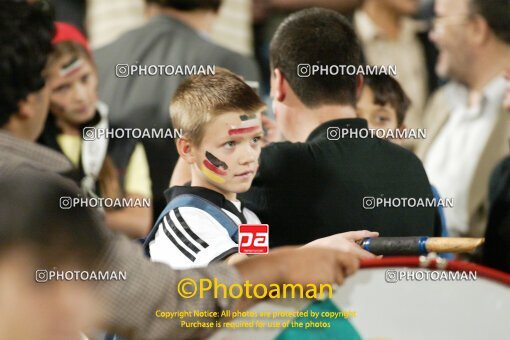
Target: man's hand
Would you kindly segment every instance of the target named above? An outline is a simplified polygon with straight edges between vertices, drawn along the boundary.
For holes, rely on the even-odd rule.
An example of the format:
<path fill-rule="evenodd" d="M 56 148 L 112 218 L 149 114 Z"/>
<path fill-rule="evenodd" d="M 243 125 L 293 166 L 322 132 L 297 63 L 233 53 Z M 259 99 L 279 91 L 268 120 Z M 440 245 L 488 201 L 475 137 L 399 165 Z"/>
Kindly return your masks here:
<path fill-rule="evenodd" d="M 323 283 L 342 284 L 345 278 L 353 274 L 359 267 L 359 260 L 351 254 L 340 252 L 335 250 L 320 248 L 303 248 L 299 249 L 286 247 L 273 251 L 272 254 L 276 255 L 274 262 L 276 266 L 280 266 L 281 273 L 281 279 L 280 283 L 319 284 Z"/>
<path fill-rule="evenodd" d="M 244 281 L 249 280 L 253 285 L 260 284 L 264 285 L 289 283 L 306 285 L 307 284 L 342 284 L 345 278 L 353 274 L 359 267 L 359 261 L 357 257 L 351 254 L 339 252 L 340 251 L 316 247 L 303 248 L 289 247 L 278 248 L 263 256 L 255 256 L 237 263 L 234 265 L 238 270 Z M 237 308 L 244 309 L 259 301 L 257 299 L 244 299 L 240 300 Z"/>
<path fill-rule="evenodd" d="M 334 235 L 318 239 L 307 244 L 303 247 L 321 247 L 333 249 L 344 252 L 350 253 L 354 255 L 360 259 L 373 258 L 377 257 L 375 255 L 362 249 L 355 241 L 361 240 L 368 237 L 378 237 L 380 233 L 364 230 L 354 231 L 336 234 Z"/>

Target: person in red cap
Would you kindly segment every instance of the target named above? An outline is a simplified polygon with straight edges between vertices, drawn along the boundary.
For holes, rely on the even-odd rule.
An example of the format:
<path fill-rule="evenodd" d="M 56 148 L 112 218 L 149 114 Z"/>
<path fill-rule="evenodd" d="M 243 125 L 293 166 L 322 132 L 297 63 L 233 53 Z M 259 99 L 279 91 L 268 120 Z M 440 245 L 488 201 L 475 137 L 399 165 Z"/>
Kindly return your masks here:
<path fill-rule="evenodd" d="M 46 71 L 50 90 L 50 112 L 43 133 L 39 139 L 40 143 L 52 148 L 64 154 L 77 168 L 76 180 L 83 190 L 92 199 L 90 204 L 97 204 L 105 209 L 105 216 L 107 224 L 110 228 L 124 233 L 133 238 L 140 238 L 145 236 L 149 229 L 152 221 L 152 210 L 150 206 L 151 186 L 147 160 L 142 144 L 133 139 L 123 138 L 112 138 L 111 129 L 108 119 L 108 107 L 98 99 L 97 91 L 98 81 L 96 68 L 86 39 L 76 27 L 66 23 L 56 22 L 56 35 L 53 39 L 54 49 L 49 58 Z"/>
<path fill-rule="evenodd" d="M 55 34 L 52 41 L 53 45 L 56 45 L 62 42 L 67 41 L 78 43 L 80 45 L 85 48 L 86 51 L 90 54 L 91 51 L 86 37 L 74 26 L 70 24 L 63 22 L 55 22 Z"/>

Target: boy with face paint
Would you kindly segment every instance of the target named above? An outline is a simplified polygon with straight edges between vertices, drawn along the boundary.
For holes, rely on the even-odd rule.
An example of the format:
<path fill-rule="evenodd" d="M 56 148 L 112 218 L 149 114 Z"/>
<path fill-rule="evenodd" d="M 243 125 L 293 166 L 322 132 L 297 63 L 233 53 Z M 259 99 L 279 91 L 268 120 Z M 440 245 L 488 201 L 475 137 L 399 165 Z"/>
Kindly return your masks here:
<path fill-rule="evenodd" d="M 260 115 L 265 106 L 254 91 L 240 78 L 229 71 L 217 68 L 215 76 L 193 76 L 184 81 L 177 90 L 170 107 L 173 126 L 183 131 L 183 138 L 177 139 L 177 148 L 180 155 L 192 168 L 191 186 L 174 186 L 164 193 L 170 202 L 183 194 L 196 196 L 219 208 L 237 225 L 244 223 L 259 224 L 260 220 L 236 198 L 237 194 L 248 190 L 257 171 L 263 133 Z M 245 255 L 237 254 L 238 247 L 235 237 L 231 237 L 225 227 L 205 210 L 194 207 L 180 207 L 171 210 L 156 227 L 154 239 L 148 243 L 151 258 L 155 261 L 165 262 L 175 268 L 183 268 L 201 266 L 228 258 L 231 263 Z"/>
<path fill-rule="evenodd" d="M 254 91 L 240 78 L 227 70 L 217 68 L 215 76 L 196 76 L 188 78 L 179 87 L 171 103 L 170 110 L 173 126 L 182 130 L 184 137 L 177 140 L 177 149 L 182 159 L 188 164 L 191 171 L 191 186 L 173 186 L 164 194 L 169 202 L 164 212 L 145 241 L 145 251 L 153 260 L 166 263 L 176 269 L 204 266 L 212 262 L 224 260 L 231 264 L 245 257 L 245 254 L 238 254 L 237 231 L 239 224 L 260 224 L 260 219 L 237 199 L 237 194 L 249 191 L 259 165 L 259 156 L 261 152 L 263 132 L 261 124 L 261 113 L 265 106 Z M 363 230 L 348 233 L 333 235 L 312 241 L 304 246 L 333 248 L 354 253 L 361 258 L 370 258 L 375 256 L 361 248 L 353 241 L 365 237 L 376 237 L 379 233 Z M 180 205 L 190 197 L 202 202 L 201 206 Z M 228 219 L 217 219 L 218 212 Z"/>

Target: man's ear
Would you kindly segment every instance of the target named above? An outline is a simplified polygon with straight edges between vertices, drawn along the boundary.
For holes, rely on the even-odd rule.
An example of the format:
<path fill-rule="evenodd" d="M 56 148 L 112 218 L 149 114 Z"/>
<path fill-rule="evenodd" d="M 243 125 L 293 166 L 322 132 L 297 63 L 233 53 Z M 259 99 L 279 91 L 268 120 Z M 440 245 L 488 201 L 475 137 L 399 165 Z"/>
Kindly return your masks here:
<path fill-rule="evenodd" d="M 363 76 L 364 75 L 358 74 L 356 76 L 356 90 L 355 94 L 357 101 L 361 95 L 362 90 L 363 86 Z"/>
<path fill-rule="evenodd" d="M 176 147 L 178 152 L 182 159 L 184 159 L 186 163 L 191 164 L 195 163 L 196 159 L 194 153 L 194 148 L 192 144 L 188 139 L 184 138 L 178 138 L 176 143 Z"/>
<path fill-rule="evenodd" d="M 471 34 L 471 38 L 477 45 L 481 45 L 483 44 L 490 38 L 491 34 L 491 30 L 486 20 L 484 19 L 480 16 L 475 16 L 473 20 L 474 20 L 474 25 Z"/>
<path fill-rule="evenodd" d="M 286 96 L 286 91 L 285 78 L 282 73 L 277 67 L 273 71 L 273 75 L 271 78 L 271 97 L 280 102 L 284 101 Z"/>

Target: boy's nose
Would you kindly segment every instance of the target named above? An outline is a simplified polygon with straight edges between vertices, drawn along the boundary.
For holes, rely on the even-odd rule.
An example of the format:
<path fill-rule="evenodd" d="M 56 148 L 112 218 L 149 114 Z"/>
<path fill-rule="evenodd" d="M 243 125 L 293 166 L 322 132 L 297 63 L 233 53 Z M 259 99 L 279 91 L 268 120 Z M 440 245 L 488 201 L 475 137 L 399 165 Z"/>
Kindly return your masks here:
<path fill-rule="evenodd" d="M 87 98 L 87 91 L 86 87 L 80 84 L 78 84 L 74 87 L 73 98 L 76 102 L 85 102 Z"/>
<path fill-rule="evenodd" d="M 239 159 L 240 164 L 248 164 L 257 161 L 259 153 L 251 147 L 246 147 L 248 148 L 243 148 L 241 155 Z"/>

